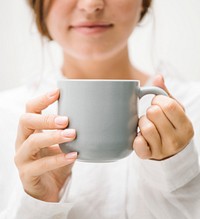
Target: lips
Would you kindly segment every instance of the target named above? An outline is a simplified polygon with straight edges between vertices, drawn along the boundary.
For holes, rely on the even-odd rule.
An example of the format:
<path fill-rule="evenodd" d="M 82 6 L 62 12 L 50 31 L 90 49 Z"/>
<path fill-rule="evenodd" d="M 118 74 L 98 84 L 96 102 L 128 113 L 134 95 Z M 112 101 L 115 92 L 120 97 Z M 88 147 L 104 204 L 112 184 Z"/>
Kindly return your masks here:
<path fill-rule="evenodd" d="M 88 28 L 103 27 L 107 27 L 114 26 L 112 24 L 108 23 L 95 23 L 83 22 L 85 23 L 81 23 L 73 25 L 72 26 L 72 27 L 77 28 L 85 28 L 83 27 Z"/>
<path fill-rule="evenodd" d="M 107 30 L 108 30 L 114 26 L 112 23 L 98 22 L 80 22 L 76 24 L 70 26 L 70 29 L 73 29 L 83 34 L 95 34 L 105 32 Z"/>

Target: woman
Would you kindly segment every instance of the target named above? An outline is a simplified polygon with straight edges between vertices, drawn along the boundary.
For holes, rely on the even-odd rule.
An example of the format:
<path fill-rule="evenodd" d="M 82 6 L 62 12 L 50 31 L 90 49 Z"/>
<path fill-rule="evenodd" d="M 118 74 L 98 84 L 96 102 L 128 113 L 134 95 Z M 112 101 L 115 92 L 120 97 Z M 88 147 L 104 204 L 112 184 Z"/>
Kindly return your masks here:
<path fill-rule="evenodd" d="M 139 120 L 139 132 L 133 143 L 134 152 L 128 157 L 117 162 L 106 164 L 90 164 L 77 162 L 77 152 L 63 154 L 58 147 L 58 143 L 73 141 L 76 136 L 76 130 L 67 128 L 70 118 L 64 117 L 54 114 L 56 108 L 55 103 L 59 96 L 59 89 L 44 93 L 53 84 L 45 81 L 38 91 L 39 96 L 28 101 L 26 105 L 26 111 L 20 118 L 17 132 L 15 162 L 18 169 L 20 181 L 15 175 L 8 178 L 17 183 L 21 181 L 17 187 L 12 189 L 2 208 L 1 218 L 35 218 L 66 218 L 71 219 L 82 218 L 110 218 L 139 218 L 146 219 L 161 218 L 166 219 L 189 218 L 196 219 L 200 217 L 199 207 L 200 203 L 200 177 L 198 159 L 198 155 L 195 149 L 194 138 L 194 131 L 199 131 L 196 125 L 200 117 L 198 110 L 200 91 L 197 85 L 192 83 L 182 84 L 167 77 L 166 80 L 171 90 L 177 98 L 172 97 L 165 85 L 163 77 L 159 75 L 153 79 L 153 84 L 162 88 L 168 93 L 168 97 L 158 95 L 150 102 L 142 102 L 141 111 L 145 109 L 145 105 L 150 106 L 146 112 Z M 141 81 L 141 85 L 151 84 L 151 78 L 131 64 L 128 54 L 127 41 L 131 33 L 146 13 L 151 4 L 151 0 L 72 0 L 68 1 L 64 0 L 55 1 L 29 0 L 30 6 L 34 10 L 39 31 L 43 36 L 55 41 L 62 47 L 64 59 L 61 76 L 70 79 L 136 79 Z M 7 135 L 0 141 L 4 144 L 9 141 Z M 7 99 L 10 94 L 2 94 L 2 98 Z M 49 107 L 51 108 L 45 114 L 41 113 Z M 5 109 L 1 109 L 3 113 L 10 114 Z M 50 132 L 40 132 L 43 130 L 53 130 Z M 183 101 L 183 107 L 177 99 Z M 27 94 L 26 100 L 32 95 Z M 23 106 L 23 101 L 18 105 Z M 191 88 L 191 92 L 185 93 Z M 19 92 L 15 95 L 19 97 Z"/>

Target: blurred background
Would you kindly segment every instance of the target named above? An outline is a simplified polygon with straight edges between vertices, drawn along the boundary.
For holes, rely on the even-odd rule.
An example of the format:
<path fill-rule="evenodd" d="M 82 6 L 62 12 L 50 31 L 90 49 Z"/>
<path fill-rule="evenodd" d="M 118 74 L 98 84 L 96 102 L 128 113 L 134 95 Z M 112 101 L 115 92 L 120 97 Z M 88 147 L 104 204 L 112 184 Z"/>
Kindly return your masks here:
<path fill-rule="evenodd" d="M 152 9 L 141 24 L 140 23 L 131 37 L 129 42 L 131 59 L 139 68 L 153 75 L 157 66 L 161 62 L 171 63 L 177 70 L 177 76 L 185 80 L 200 80 L 200 0 L 155 0 Z M 43 41 L 38 34 L 32 18 L 31 13 L 26 4 L 26 0 L 0 0 L 1 4 L 0 11 L 0 90 L 12 88 L 23 84 L 39 75 L 44 71 L 53 70 L 57 68 L 62 61 L 60 48 L 54 43 L 49 44 Z"/>

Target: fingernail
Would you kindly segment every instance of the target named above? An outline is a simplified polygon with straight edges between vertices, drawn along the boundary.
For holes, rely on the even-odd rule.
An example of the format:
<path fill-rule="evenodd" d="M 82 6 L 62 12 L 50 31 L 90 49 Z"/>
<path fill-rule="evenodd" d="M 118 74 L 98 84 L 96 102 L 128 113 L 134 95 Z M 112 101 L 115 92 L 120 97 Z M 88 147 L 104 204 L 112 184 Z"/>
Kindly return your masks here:
<path fill-rule="evenodd" d="M 72 152 L 67 154 L 64 156 L 68 159 L 76 158 L 77 156 L 77 152 Z"/>
<path fill-rule="evenodd" d="M 55 118 L 55 123 L 58 125 L 65 125 L 68 121 L 68 117 L 64 116 L 59 116 Z"/>
<path fill-rule="evenodd" d="M 55 89 L 47 93 L 47 97 L 50 98 L 54 97 L 57 93 L 58 91 L 58 89 Z"/>
<path fill-rule="evenodd" d="M 71 137 L 74 137 L 76 132 L 75 129 L 66 129 L 62 131 L 61 134 L 63 137 L 69 137 L 67 138 Z"/>

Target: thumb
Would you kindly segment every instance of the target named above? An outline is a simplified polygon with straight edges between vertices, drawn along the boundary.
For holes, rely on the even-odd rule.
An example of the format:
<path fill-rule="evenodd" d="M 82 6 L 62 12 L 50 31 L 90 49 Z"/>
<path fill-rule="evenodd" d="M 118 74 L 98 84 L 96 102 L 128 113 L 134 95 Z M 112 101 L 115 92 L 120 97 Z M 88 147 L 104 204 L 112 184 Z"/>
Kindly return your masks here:
<path fill-rule="evenodd" d="M 168 95 L 170 97 L 174 99 L 174 98 L 170 93 L 165 84 L 164 77 L 160 74 L 158 75 L 156 75 L 153 81 L 153 85 L 159 87 L 165 91 Z"/>
<path fill-rule="evenodd" d="M 181 106 L 184 111 L 184 106 L 177 100 L 176 99 L 176 98 L 173 97 L 167 88 L 165 84 L 164 77 L 160 74 L 158 75 L 156 75 L 153 81 L 153 85 L 159 87 L 165 91 L 168 95 L 169 97 L 173 99 L 177 101 L 176 102 Z"/>

